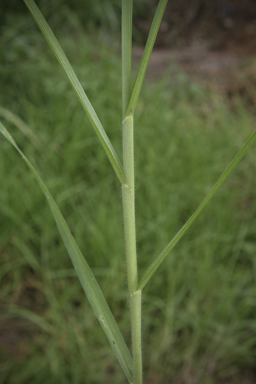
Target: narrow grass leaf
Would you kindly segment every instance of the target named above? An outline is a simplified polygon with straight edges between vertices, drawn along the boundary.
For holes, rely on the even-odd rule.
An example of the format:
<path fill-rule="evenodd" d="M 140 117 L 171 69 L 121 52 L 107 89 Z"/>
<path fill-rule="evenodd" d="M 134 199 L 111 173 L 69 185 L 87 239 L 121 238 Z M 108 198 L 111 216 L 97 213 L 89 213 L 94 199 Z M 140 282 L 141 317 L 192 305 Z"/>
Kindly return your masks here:
<path fill-rule="evenodd" d="M 129 114 L 134 114 L 136 106 L 139 96 L 143 82 L 148 65 L 150 57 L 155 41 L 162 19 L 168 0 L 160 0 L 153 20 L 147 41 L 141 61 L 140 65 L 135 82 L 132 93 L 128 108 L 126 112 L 126 116 L 131 115 Z"/>
<path fill-rule="evenodd" d="M 33 132 L 21 119 L 21 118 L 5 108 L 1 107 L 0 108 L 0 117 L 2 117 L 13 124 L 21 131 L 23 135 L 30 139 L 33 144 L 37 147 L 41 147 L 43 146 L 39 139 L 38 138 Z"/>
<path fill-rule="evenodd" d="M 41 316 L 27 309 L 17 306 L 10 306 L 8 309 L 9 314 L 16 317 L 18 316 L 26 319 L 33 323 L 39 327 L 46 332 L 52 334 L 54 333 L 54 327 L 47 321 Z"/>
<path fill-rule="evenodd" d="M 206 205 L 214 195 L 226 179 L 243 157 L 256 140 L 256 130 L 247 141 L 227 167 L 211 190 L 197 209 L 181 229 L 177 233 L 153 262 L 149 267 L 139 283 L 137 290 L 143 289 L 147 283 L 171 251 L 183 236 L 195 220 Z"/>
<path fill-rule="evenodd" d="M 117 324 L 101 290 L 90 268 L 86 262 L 67 225 L 60 211 L 46 186 L 32 165 L 19 148 L 10 134 L 0 122 L 0 131 L 5 137 L 15 148 L 20 154 L 25 162 L 36 178 L 37 181 L 49 204 L 62 238 L 73 264 L 76 272 L 85 292 L 92 307 L 98 319 L 123 370 L 129 382 L 132 383 L 132 376 L 131 372 L 132 368 L 132 358 Z"/>
<path fill-rule="evenodd" d="M 123 119 L 125 118 L 126 110 L 127 110 L 129 101 L 131 97 L 131 66 L 132 44 L 132 18 L 133 0 L 122 0 L 122 101 Z"/>
<path fill-rule="evenodd" d="M 41 12 L 33 0 L 24 0 L 25 3 L 35 20 L 46 39 L 51 48 L 66 74 L 78 97 L 102 145 L 113 167 L 115 172 L 121 183 L 125 183 L 125 178 L 124 176 L 121 162 L 110 141 L 98 117 L 87 96 L 72 67 L 60 45 L 50 27 L 43 16 Z"/>

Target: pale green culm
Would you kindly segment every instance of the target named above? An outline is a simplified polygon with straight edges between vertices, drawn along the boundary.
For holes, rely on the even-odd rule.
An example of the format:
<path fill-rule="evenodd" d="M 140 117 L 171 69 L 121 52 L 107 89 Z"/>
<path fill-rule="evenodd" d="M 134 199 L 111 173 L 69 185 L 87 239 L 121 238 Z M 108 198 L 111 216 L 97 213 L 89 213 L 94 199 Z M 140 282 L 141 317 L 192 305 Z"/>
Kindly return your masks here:
<path fill-rule="evenodd" d="M 128 382 L 134 384 L 143 384 L 142 365 L 142 350 L 141 329 L 142 315 L 141 310 L 142 290 L 171 251 L 198 216 L 203 209 L 256 140 L 256 130 L 226 168 L 216 183 L 195 212 L 147 268 L 140 280 L 137 266 L 136 235 L 134 149 L 134 115 L 150 57 L 168 0 L 160 0 L 154 17 L 145 48 L 134 84 L 132 86 L 132 24 L 133 0 L 122 0 L 122 123 L 122 130 L 123 160 L 120 160 L 99 119 L 73 69 L 55 36 L 39 9 L 33 0 L 24 0 L 25 3 L 46 39 L 49 45 L 66 74 L 102 145 L 117 177 L 121 185 L 122 195 L 128 292 L 128 306 L 130 313 L 131 335 L 131 353 L 120 331 L 116 321 L 96 280 L 94 275 L 81 252 L 51 194 L 31 163 L 17 145 L 15 141 L 1 122 L 0 131 L 18 152 L 34 175 L 50 207 L 59 231 L 80 282 L 117 359 L 121 366 Z M 39 145 L 36 137 L 30 129 L 16 116 L 1 108 L 0 116 L 8 118 L 16 124 L 20 126 L 26 136 L 30 138 L 35 146 Z"/>

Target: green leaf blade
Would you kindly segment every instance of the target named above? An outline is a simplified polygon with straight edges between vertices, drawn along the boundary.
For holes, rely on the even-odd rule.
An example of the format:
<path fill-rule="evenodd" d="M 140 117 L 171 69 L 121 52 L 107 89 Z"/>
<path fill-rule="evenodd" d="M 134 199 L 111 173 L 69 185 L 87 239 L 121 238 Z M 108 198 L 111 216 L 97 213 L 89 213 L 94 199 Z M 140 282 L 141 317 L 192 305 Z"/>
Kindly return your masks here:
<path fill-rule="evenodd" d="M 152 263 L 146 271 L 139 283 L 137 290 L 142 290 L 160 266 L 171 251 L 183 236 L 192 224 L 196 219 L 206 205 L 218 190 L 223 183 L 236 166 L 244 156 L 252 145 L 256 142 L 256 130 L 250 137 L 244 145 L 230 163 L 217 181 L 211 190 L 202 202 L 197 209 L 189 219 L 166 246 L 156 259 Z"/>
<path fill-rule="evenodd" d="M 137 76 L 135 82 L 132 93 L 128 108 L 126 112 L 126 116 L 132 115 L 134 114 L 137 103 L 140 93 L 149 61 L 156 38 L 163 16 L 168 0 L 160 0 L 153 20 L 147 41 L 141 61 Z"/>
<path fill-rule="evenodd" d="M 116 356 L 129 382 L 132 383 L 132 358 L 117 324 L 101 290 L 90 268 L 84 258 L 69 229 L 67 224 L 55 202 L 46 186 L 32 165 L 19 148 L 10 134 L 0 121 L 0 131 L 5 137 L 15 148 L 20 154 L 27 165 L 34 175 L 39 185 L 47 200 L 52 212 L 63 241 L 71 259 L 82 286 L 95 313 L 105 333 Z"/>
<path fill-rule="evenodd" d="M 78 98 L 90 121 L 104 149 L 121 184 L 125 183 L 125 178 L 124 176 L 121 162 L 106 133 L 99 119 L 86 94 L 73 69 L 70 63 L 50 27 L 43 16 L 41 12 L 33 0 L 23 0 L 43 34 L 52 50 L 67 76 L 78 97 Z"/>

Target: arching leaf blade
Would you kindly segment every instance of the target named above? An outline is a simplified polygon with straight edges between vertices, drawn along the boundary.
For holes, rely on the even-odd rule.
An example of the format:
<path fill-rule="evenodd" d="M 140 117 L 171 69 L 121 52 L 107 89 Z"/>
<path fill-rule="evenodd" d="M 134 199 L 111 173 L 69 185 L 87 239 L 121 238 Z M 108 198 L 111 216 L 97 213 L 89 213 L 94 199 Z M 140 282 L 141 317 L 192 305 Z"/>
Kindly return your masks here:
<path fill-rule="evenodd" d="M 70 63 L 50 27 L 39 9 L 33 0 L 24 0 L 25 3 L 52 50 L 67 76 L 79 99 L 81 104 L 87 115 L 103 147 L 112 165 L 117 176 L 122 184 L 125 183 L 125 179 L 121 162 L 106 133 L 97 115 L 86 94 L 73 69 Z"/>
<path fill-rule="evenodd" d="M 146 271 L 139 283 L 137 289 L 139 290 L 143 289 L 148 282 L 171 251 L 183 236 L 192 224 L 196 219 L 206 205 L 218 190 L 223 183 L 236 166 L 244 156 L 256 140 L 256 131 L 255 131 L 240 150 L 227 167 L 220 177 L 211 190 L 197 209 L 189 219 L 166 246 L 156 259 L 152 263 Z"/>
<path fill-rule="evenodd" d="M 134 114 L 137 103 L 145 76 L 149 61 L 156 38 L 163 16 L 168 0 L 160 0 L 152 23 L 147 41 L 141 61 L 135 82 L 132 93 L 128 108 L 126 112 L 126 116 Z"/>
<path fill-rule="evenodd" d="M 54 217 L 61 236 L 67 250 L 71 259 L 78 277 L 90 303 L 102 327 L 118 360 L 129 382 L 132 383 L 132 357 L 111 311 L 99 286 L 91 270 L 83 256 L 68 227 L 68 226 L 60 211 L 46 186 L 32 165 L 19 148 L 10 134 L 0 121 L 0 131 L 5 137 L 15 148 L 20 154 L 27 165 L 34 175 L 38 183 L 48 202 Z"/>

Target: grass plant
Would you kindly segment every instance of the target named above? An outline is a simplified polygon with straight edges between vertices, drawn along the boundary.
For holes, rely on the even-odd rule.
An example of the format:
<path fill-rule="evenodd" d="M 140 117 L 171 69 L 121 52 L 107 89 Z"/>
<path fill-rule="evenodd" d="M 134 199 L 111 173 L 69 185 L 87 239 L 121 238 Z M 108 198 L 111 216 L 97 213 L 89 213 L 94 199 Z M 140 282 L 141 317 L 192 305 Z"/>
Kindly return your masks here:
<path fill-rule="evenodd" d="M 81 283 L 98 319 L 123 370 L 129 383 L 142 384 L 141 321 L 141 299 L 142 291 L 163 261 L 191 225 L 256 139 L 254 132 L 228 166 L 195 212 L 151 264 L 141 266 L 147 270 L 139 280 L 138 275 L 136 249 L 135 206 L 134 159 L 133 129 L 135 110 L 142 114 L 143 108 L 138 101 L 149 58 L 167 1 L 160 1 L 138 73 L 133 88 L 131 78 L 132 1 L 123 1 L 122 26 L 122 87 L 123 91 L 122 110 L 123 161 L 121 162 L 114 147 L 115 138 L 109 139 L 97 115 L 59 44 L 34 2 L 29 0 L 25 2 L 44 34 L 77 94 L 102 145 L 122 187 L 123 209 L 128 289 L 128 300 L 131 317 L 132 357 L 111 311 L 95 277 L 81 253 L 60 211 L 47 188 L 33 166 L 25 156 L 3 124 L 0 125 L 1 132 L 20 154 L 36 178 L 50 206 L 62 238 Z M 179 279 L 175 277 L 169 281 L 165 296 L 170 305 L 165 305 L 157 298 L 156 307 L 165 314 L 165 332 L 169 332 L 176 327 L 191 321 L 189 318 L 179 317 L 177 326 L 173 317 L 174 306 L 180 305 L 195 282 L 191 276 L 185 277 L 184 268 L 180 278 L 190 282 L 187 287 L 183 285 L 174 301 L 175 294 L 168 301 L 168 295 L 181 284 Z M 189 265 L 186 256 L 193 253 L 193 249 L 200 249 L 200 244 L 205 240 L 191 237 L 191 244 L 180 253 L 185 255 L 178 261 L 170 259 L 170 270 L 179 271 L 183 263 Z M 23 310 L 16 310 L 16 314 L 27 317 L 51 335 L 55 335 L 56 329 L 48 322 Z M 241 225 L 237 242 L 234 246 L 233 252 L 236 256 L 249 241 L 245 241 L 251 228 Z M 41 268 L 31 252 L 27 252 L 21 239 L 16 239 L 13 244 L 26 254 L 28 262 L 35 271 Z M 94 204 L 98 207 L 99 223 L 103 216 L 107 219 L 98 227 L 110 231 L 111 224 L 105 207 L 96 200 Z M 65 191 L 59 195 L 59 202 L 87 189 L 83 183 Z M 56 359 L 54 349 L 49 348 L 46 352 L 52 364 L 52 372 L 60 372 Z M 138 231 L 146 245 L 145 254 L 153 248 L 151 240 L 141 226 Z M 189 360 L 200 334 L 201 325 L 192 323 L 188 326 L 196 328 L 192 349 L 187 351 Z M 24 129 L 19 119 L 4 109 L 1 116 Z M 206 257 L 200 273 L 206 277 L 213 264 L 213 260 Z M 146 146 L 149 162 L 140 161 L 148 167 L 154 167 L 150 154 L 154 158 L 151 145 Z M 210 320 L 211 316 L 218 316 L 218 310 L 223 313 L 223 309 L 217 307 L 215 313 L 206 315 L 205 327 L 214 327 Z M 94 244 L 95 252 L 103 252 L 107 260 L 109 247 L 104 240 L 100 250 Z M 61 276 L 73 276 L 71 270 L 61 270 L 57 264 L 54 273 Z M 19 218 L 7 205 L 5 209 L 6 215 L 19 223 Z M 93 235 L 98 229 L 95 223 L 87 223 L 85 218 L 84 223 Z M 155 232 L 154 228 L 160 224 L 151 219 L 148 228 L 151 235 Z M 186 210 L 175 214 L 182 218 L 175 217 L 178 224 L 187 216 Z M 25 225 L 23 230 L 33 240 L 33 232 L 29 225 Z M 138 183 L 138 190 L 142 189 L 145 176 L 142 172 Z M 164 338 L 166 333 L 162 333 L 161 343 L 159 350 L 165 351 Z M 47 234 L 42 236 L 42 247 L 47 248 Z M 81 332 L 77 323 L 74 331 L 78 340 Z M 81 242 L 85 226 L 76 233 Z M 56 297 L 49 297 L 52 306 L 57 308 Z M 102 159 L 96 155 L 96 161 L 91 166 L 93 170 Z M 196 305 L 200 305 L 206 298 L 199 295 Z M 26 135 L 32 141 L 34 137 L 29 130 L 25 129 Z M 149 184 L 147 193 L 155 194 L 155 189 Z M 181 133 L 179 137 L 176 131 L 178 139 L 184 146 L 185 139 Z M 191 112 L 181 107 L 180 113 L 184 116 Z M 75 369 L 71 380 L 78 383 L 81 378 L 75 378 Z M 175 176 L 179 179 L 182 169 L 182 163 Z M 143 208 L 140 213 L 144 215 L 147 223 L 147 210 Z M 23 264 L 12 265 L 12 262 L 8 267 L 12 270 Z M 69 148 L 72 154 L 79 141 Z M 175 121 L 175 117 L 167 114 L 166 119 Z M 103 177 L 102 185 L 103 191 L 107 182 Z M 58 183 L 58 178 L 54 177 L 51 184 Z M 146 327 L 154 326 L 154 320 L 150 326 L 145 319 Z M 202 291 L 206 281 L 201 279 Z M 142 136 L 140 140 L 143 144 L 147 140 Z M 163 182 L 166 182 L 166 176 L 163 171 Z M 234 322 L 233 326 L 239 328 L 239 323 Z M 111 275 L 111 265 L 106 273 Z M 106 166 L 101 172 L 105 176 Z M 225 237 L 221 246 L 225 248 Z M 100 198 L 100 191 L 94 193 Z M 162 169 L 157 165 L 157 173 Z M 178 197 L 174 193 L 173 202 Z M 91 150 L 93 155 L 99 151 Z M 161 132 L 169 137 L 170 133 Z M 90 141 L 95 145 L 93 136 Z M 158 198 L 156 193 L 152 201 Z M 239 290 L 239 285 L 235 285 L 235 289 Z M 97 267 L 100 272 L 100 262 Z M 145 294 L 145 301 L 149 300 Z M 150 172 L 147 168 L 144 173 Z M 177 345 L 173 342 L 175 350 Z M 67 140 L 72 140 L 71 135 Z M 220 338 L 222 333 L 217 333 Z M 187 133 L 193 137 L 193 133 Z M 172 147 L 174 154 L 176 149 Z M 63 332 L 67 332 L 63 326 Z M 107 224 L 110 228 L 105 228 Z"/>

